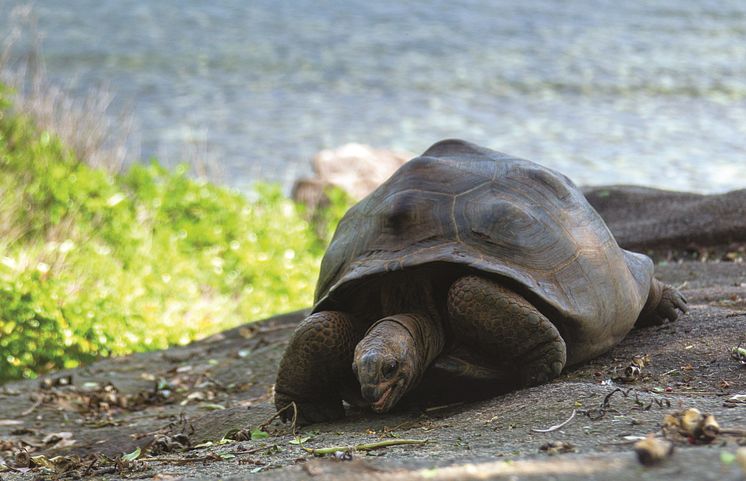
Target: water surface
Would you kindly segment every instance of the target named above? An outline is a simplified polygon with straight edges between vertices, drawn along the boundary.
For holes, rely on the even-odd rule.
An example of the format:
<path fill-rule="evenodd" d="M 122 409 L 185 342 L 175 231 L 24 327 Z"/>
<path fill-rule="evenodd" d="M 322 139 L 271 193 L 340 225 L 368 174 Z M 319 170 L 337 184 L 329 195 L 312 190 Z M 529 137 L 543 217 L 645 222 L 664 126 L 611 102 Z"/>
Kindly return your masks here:
<path fill-rule="evenodd" d="M 426 2 L 292 0 L 223 0 L 219 2 L 116 0 L 36 0 L 35 13 L 45 38 L 43 55 L 51 78 L 71 86 L 76 97 L 101 84 L 114 91 L 121 104 L 131 106 L 137 123 L 144 157 L 153 155 L 173 163 L 195 144 L 223 169 L 227 183 L 244 189 L 257 179 L 279 181 L 287 187 L 297 177 L 308 172 L 310 159 L 317 150 L 353 141 L 419 153 L 440 138 L 459 137 L 557 168 L 581 184 L 628 183 L 710 192 L 746 187 L 746 1 L 541 1 L 442 0 Z M 0 25 L 6 25 L 13 6 L 22 2 L 1 0 Z"/>

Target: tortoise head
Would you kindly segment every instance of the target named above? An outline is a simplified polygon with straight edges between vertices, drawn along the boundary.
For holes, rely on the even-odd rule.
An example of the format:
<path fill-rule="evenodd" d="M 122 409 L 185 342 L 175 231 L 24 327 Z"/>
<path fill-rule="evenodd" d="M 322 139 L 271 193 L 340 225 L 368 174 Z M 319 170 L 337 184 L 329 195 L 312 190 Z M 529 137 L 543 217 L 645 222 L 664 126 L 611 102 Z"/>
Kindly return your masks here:
<path fill-rule="evenodd" d="M 377 321 L 368 331 L 365 336 L 356 346 L 352 368 L 361 386 L 361 394 L 375 412 L 383 413 L 393 408 L 405 393 L 414 386 L 424 370 L 416 341 L 405 324 L 399 318 L 405 316 L 390 316 Z"/>

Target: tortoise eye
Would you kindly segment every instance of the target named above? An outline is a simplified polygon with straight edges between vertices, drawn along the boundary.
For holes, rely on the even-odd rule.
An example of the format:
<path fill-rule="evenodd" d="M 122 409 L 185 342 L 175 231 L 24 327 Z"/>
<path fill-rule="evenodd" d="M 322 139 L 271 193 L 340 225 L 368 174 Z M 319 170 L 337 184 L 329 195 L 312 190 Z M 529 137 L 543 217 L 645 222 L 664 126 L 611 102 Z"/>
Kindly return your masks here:
<path fill-rule="evenodd" d="M 388 362 L 383 366 L 382 370 L 382 374 L 384 378 L 388 379 L 392 377 L 395 373 L 396 372 L 398 367 L 398 362 L 395 360 L 393 360 Z"/>

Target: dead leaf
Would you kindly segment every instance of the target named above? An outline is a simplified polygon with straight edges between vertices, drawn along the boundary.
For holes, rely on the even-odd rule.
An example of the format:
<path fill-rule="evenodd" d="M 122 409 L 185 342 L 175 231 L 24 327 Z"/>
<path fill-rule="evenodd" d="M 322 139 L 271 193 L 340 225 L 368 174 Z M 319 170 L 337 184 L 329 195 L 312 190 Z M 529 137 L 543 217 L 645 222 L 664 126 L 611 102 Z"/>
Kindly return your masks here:
<path fill-rule="evenodd" d="M 539 450 L 545 452 L 550 455 L 562 454 L 566 453 L 575 452 L 575 446 L 570 443 L 562 441 L 551 441 L 546 443 L 539 447 Z"/>
<path fill-rule="evenodd" d="M 634 449 L 640 463 L 646 466 L 650 466 L 658 463 L 670 456 L 673 452 L 673 443 L 663 439 L 656 438 L 652 435 L 648 435 L 645 439 L 639 441 L 634 445 Z"/>
<path fill-rule="evenodd" d="M 73 434 L 72 432 L 61 432 L 57 433 L 51 433 L 46 435 L 41 441 L 45 444 L 55 444 L 63 440 L 72 438 Z"/>

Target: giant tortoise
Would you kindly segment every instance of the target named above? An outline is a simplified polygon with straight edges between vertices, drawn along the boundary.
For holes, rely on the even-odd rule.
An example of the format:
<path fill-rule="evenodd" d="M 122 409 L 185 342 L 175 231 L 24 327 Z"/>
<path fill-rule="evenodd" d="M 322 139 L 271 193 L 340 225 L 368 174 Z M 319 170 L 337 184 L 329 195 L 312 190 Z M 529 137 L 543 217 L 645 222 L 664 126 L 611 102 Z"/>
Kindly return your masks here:
<path fill-rule="evenodd" d="M 653 263 L 647 256 L 621 249 L 608 228 L 571 180 L 550 168 L 458 140 L 443 140 L 404 165 L 381 186 L 350 209 L 342 219 L 322 262 L 312 314 L 298 325 L 281 360 L 275 387 L 275 405 L 279 411 L 295 402 L 295 413 L 286 408 L 281 414 L 308 424 L 344 416 L 343 401 L 366 405 L 376 412 L 387 412 L 428 377 L 447 389 L 454 380 L 474 381 L 470 385 L 505 390 L 540 384 L 558 376 L 565 367 L 585 361 L 611 349 L 634 327 L 674 321 L 687 304 L 679 291 L 653 278 Z"/>

